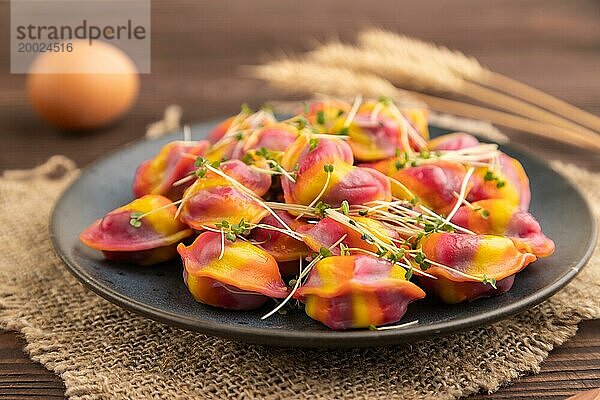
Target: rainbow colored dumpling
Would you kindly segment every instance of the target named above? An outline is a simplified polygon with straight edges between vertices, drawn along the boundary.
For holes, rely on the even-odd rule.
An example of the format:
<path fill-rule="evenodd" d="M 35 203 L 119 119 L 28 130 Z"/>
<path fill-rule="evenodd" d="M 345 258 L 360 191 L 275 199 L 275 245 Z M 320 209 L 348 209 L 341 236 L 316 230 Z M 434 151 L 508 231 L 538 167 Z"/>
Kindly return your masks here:
<path fill-rule="evenodd" d="M 403 317 L 410 302 L 424 298 L 426 293 L 416 285 L 405 279 L 405 270 L 382 259 L 365 255 L 351 255 L 349 256 L 333 256 L 322 259 L 313 267 L 305 283 L 295 292 L 294 297 L 304 303 L 307 315 L 332 329 L 339 330 L 354 328 L 364 328 L 374 325 L 383 325 L 397 322 Z"/>
<path fill-rule="evenodd" d="M 264 127 L 255 129 L 242 140 L 238 141 L 231 154 L 231 158 L 236 159 L 242 159 L 245 154 L 253 150 L 265 149 L 272 153 L 282 153 L 295 141 L 298 136 L 298 131 L 296 127 L 286 123 L 277 123 Z"/>
<path fill-rule="evenodd" d="M 500 236 L 486 235 L 474 235 L 451 233 L 434 233 L 421 239 L 419 247 L 427 259 L 451 269 L 432 264 L 425 271 L 438 279 L 422 277 L 418 280 L 428 293 L 434 294 L 446 303 L 457 303 L 500 294 L 509 290 L 512 286 L 516 274 L 536 259 L 535 255 L 523 251 L 516 246 L 511 239 Z"/>
<path fill-rule="evenodd" d="M 308 104 L 308 108 L 303 114 L 312 126 L 320 133 L 326 134 L 335 133 L 333 134 L 339 133 L 340 119 L 351 110 L 351 105 L 343 101 L 335 99 L 325 99 L 327 100 L 315 101 Z"/>
<path fill-rule="evenodd" d="M 460 163 L 442 160 L 434 160 L 414 166 L 406 166 L 402 157 L 398 157 L 364 165 L 378 170 L 397 181 L 404 186 L 392 185 L 392 190 L 395 197 L 411 200 L 407 195 L 415 195 L 418 202 L 438 213 L 447 214 L 452 210 L 456 201 L 455 193 L 459 193 L 467 169 Z M 403 189 L 407 188 L 408 193 Z"/>
<path fill-rule="evenodd" d="M 149 194 L 156 194 L 163 195 L 173 200 L 177 200 L 181 198 L 183 192 L 192 182 L 173 187 L 174 183 L 185 177 L 195 169 L 194 164 L 194 160 L 195 156 L 203 156 L 209 147 L 209 142 L 205 140 L 197 142 L 191 141 L 174 141 L 167 144 L 163 147 L 157 156 L 140 164 L 135 173 L 132 185 L 132 190 L 135 197 L 140 197 Z"/>
<path fill-rule="evenodd" d="M 470 181 L 473 184 L 467 196 L 467 200 L 471 202 L 488 199 L 504 199 L 510 201 L 524 210 L 528 210 L 531 196 L 528 177 L 519 161 L 504 154 L 500 154 L 500 168 L 496 171 L 483 167 L 477 168 Z"/>
<path fill-rule="evenodd" d="M 487 234 L 507 236 L 513 240 L 518 247 L 539 257 L 547 257 L 554 253 L 555 246 L 553 241 L 544 235 L 539 224 L 533 216 L 510 201 L 505 199 L 489 199 L 475 202 L 468 206 L 461 206 L 452 219 L 453 223 L 479 234 Z"/>
<path fill-rule="evenodd" d="M 254 113 L 247 107 L 243 105 L 241 112 L 237 115 L 229 117 L 217 125 L 208 135 L 208 139 L 211 144 L 215 144 L 228 135 L 234 135 L 238 132 L 264 126 L 268 126 L 277 122 L 272 113 L 264 110 Z"/>
<path fill-rule="evenodd" d="M 251 231 L 249 238 L 256 242 L 256 245 L 266 251 L 274 257 L 277 262 L 282 262 L 295 261 L 297 266 L 298 258 L 305 258 L 308 254 L 308 249 L 305 243 L 277 230 L 258 227 Z M 301 232 L 302 228 L 309 225 L 305 219 L 297 219 L 285 211 L 275 211 L 279 218 L 289 227 L 296 232 Z M 259 222 L 262 224 L 267 225 L 280 229 L 284 228 L 282 225 L 273 215 L 269 214 Z"/>
<path fill-rule="evenodd" d="M 423 145 L 428 137 L 428 128 L 425 110 L 419 109 L 399 110 L 389 102 L 381 101 L 368 101 L 362 104 L 353 113 L 352 106 L 346 103 L 331 100 L 330 101 L 311 103 L 306 117 L 319 132 L 337 135 L 342 134 L 348 136 L 348 142 L 357 161 L 373 161 L 391 157 L 408 146 L 416 149 L 415 137 L 421 137 L 419 143 Z"/>
<path fill-rule="evenodd" d="M 503 199 L 508 200 L 519 206 L 522 210 L 527 210 L 529 206 L 531 196 L 528 177 L 519 161 L 505 154 L 500 152 L 498 158 L 500 164 L 496 171 L 485 167 L 477 168 L 470 180 L 471 188 L 466 199 L 472 202 L 488 199 Z M 457 132 L 437 137 L 429 141 L 428 145 L 430 150 L 439 151 L 449 151 L 465 149 L 476 146 L 481 143 L 474 136 L 461 132 Z"/>
<path fill-rule="evenodd" d="M 453 133 L 447 134 L 436 137 L 432 139 L 428 142 L 428 147 L 430 150 L 441 151 L 446 151 L 459 150 L 467 148 L 476 146 L 480 143 L 478 139 L 472 135 L 466 133 L 460 132 L 455 132 Z"/>
<path fill-rule="evenodd" d="M 218 168 L 226 175 L 237 182 L 237 184 L 212 171 L 208 171 L 197 179 L 184 193 L 180 217 L 182 222 L 197 230 L 202 230 L 206 227 L 212 227 L 224 221 L 233 224 L 243 220 L 250 223 L 257 223 L 267 215 L 268 211 L 258 203 L 257 198 L 267 192 L 271 184 L 271 176 L 255 171 L 239 160 L 231 160 L 220 164 Z"/>
<path fill-rule="evenodd" d="M 317 252 L 323 247 L 330 249 L 334 255 L 340 255 L 340 246 L 331 247 L 337 243 L 341 243 L 350 248 L 357 248 L 373 252 L 377 252 L 378 248 L 373 244 L 363 239 L 361 233 L 327 216 L 314 225 L 308 224 L 301 227 L 298 232 L 303 234 L 303 239 L 310 249 Z M 375 237 L 389 244 L 392 239 L 399 239 L 398 234 L 377 221 L 366 217 L 352 217 L 353 222 L 360 225 L 361 229 L 365 230 Z"/>
<path fill-rule="evenodd" d="M 174 218 L 176 211 L 176 206 L 171 204 L 170 200 L 160 195 L 146 195 L 112 211 L 102 218 L 97 220 L 80 234 L 80 240 L 89 247 L 102 251 L 107 259 L 145 265 L 155 264 L 174 258 L 177 254 L 176 247 L 179 242 L 193 234 L 192 230 Z"/>
<path fill-rule="evenodd" d="M 269 298 L 283 298 L 287 296 L 288 290 L 281 278 L 276 261 L 272 256 L 263 250 L 245 241 L 239 240 L 233 242 L 223 239 L 220 233 L 204 232 L 189 247 L 181 244 L 176 248 L 182 258 L 184 265 L 184 281 L 190 292 L 197 301 L 216 307 L 237 310 L 249 310 L 257 308 L 264 304 Z"/>
<path fill-rule="evenodd" d="M 371 169 L 352 166 L 353 158 L 351 149 L 346 143 L 339 139 L 333 138 L 311 138 L 307 135 L 302 135 L 285 151 L 281 163 L 282 167 L 289 171 L 297 170 L 297 177 L 294 183 L 287 179 L 282 179 L 282 186 L 286 203 L 300 204 L 304 205 L 315 204 L 317 199 L 333 206 L 338 206 L 346 199 L 350 204 L 360 204 L 375 200 L 391 201 L 391 191 L 389 181 L 380 173 Z"/>

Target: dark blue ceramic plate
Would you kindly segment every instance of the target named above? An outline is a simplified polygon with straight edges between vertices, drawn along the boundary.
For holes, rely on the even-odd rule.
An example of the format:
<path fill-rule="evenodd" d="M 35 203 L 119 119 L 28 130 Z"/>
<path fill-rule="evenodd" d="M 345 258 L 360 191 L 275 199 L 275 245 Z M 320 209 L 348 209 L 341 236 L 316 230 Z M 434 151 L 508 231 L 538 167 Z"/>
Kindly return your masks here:
<path fill-rule="evenodd" d="M 518 275 L 511 291 L 500 296 L 457 305 L 448 305 L 429 299 L 411 304 L 403 321 L 419 320 L 418 324 L 406 328 L 384 331 L 359 330 L 339 332 L 331 331 L 299 311 L 284 315 L 276 314 L 265 321 L 259 318 L 274 306 L 270 304 L 262 309 L 250 312 L 227 311 L 196 303 L 187 291 L 182 279 L 182 265 L 178 260 L 152 267 L 140 267 L 105 261 L 101 254 L 83 246 L 78 239 L 79 233 L 93 221 L 115 208 L 132 200 L 130 186 L 136 166 L 141 162 L 155 155 L 164 144 L 183 135 L 178 134 L 152 141 L 140 141 L 124 147 L 89 166 L 65 192 L 55 206 L 51 222 L 51 234 L 54 245 L 70 272 L 89 288 L 113 303 L 161 322 L 202 333 L 268 345 L 310 347 L 338 347 L 375 346 L 414 341 L 488 324 L 534 306 L 552 295 L 570 281 L 586 263 L 591 255 L 596 239 L 595 220 L 585 200 L 570 183 L 542 162 L 523 152 L 508 146 L 502 150 L 521 161 L 530 177 L 532 196 L 531 211 L 540 222 L 546 234 L 556 242 L 556 251 L 553 256 L 535 262 Z M 216 123 L 206 123 L 194 126 L 193 139 L 202 139 Z M 447 132 L 437 128 L 431 128 L 433 136 Z"/>

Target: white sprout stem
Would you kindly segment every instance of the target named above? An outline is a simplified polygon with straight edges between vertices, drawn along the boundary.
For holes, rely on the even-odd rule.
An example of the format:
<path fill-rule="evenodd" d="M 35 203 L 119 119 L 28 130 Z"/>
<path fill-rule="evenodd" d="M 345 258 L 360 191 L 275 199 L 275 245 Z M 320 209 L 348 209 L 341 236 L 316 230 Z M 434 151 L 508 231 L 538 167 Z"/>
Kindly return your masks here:
<path fill-rule="evenodd" d="M 250 165 L 247 167 L 252 170 L 262 174 L 271 175 L 282 175 L 281 173 L 276 171 L 258 167 L 254 165 Z"/>
<path fill-rule="evenodd" d="M 356 230 L 360 233 L 365 233 L 358 230 L 360 225 L 364 230 L 365 228 L 355 221 L 354 222 L 358 225 L 356 226 L 349 223 L 350 218 L 336 211 L 330 209 L 325 211 L 331 218 L 355 230 Z M 430 262 L 432 265 L 436 265 L 440 267 L 454 272 L 461 276 L 477 281 L 482 281 L 475 276 L 467 274 L 455 269 L 436 262 L 432 260 L 426 258 L 426 261 Z M 394 251 L 394 249 L 398 249 L 380 240 L 380 239 L 373 235 L 373 240 L 377 242 L 380 247 L 389 251 Z M 372 235 L 372 233 L 368 230 L 366 231 Z"/>
<path fill-rule="evenodd" d="M 371 113 L 370 118 L 371 122 L 375 122 L 380 113 L 384 106 L 382 102 L 378 102 L 374 107 Z"/>
<path fill-rule="evenodd" d="M 451 271 L 451 272 L 468 279 L 473 280 L 480 283 L 483 278 L 483 274 L 481 277 L 477 277 L 477 276 L 465 273 L 449 266 L 439 263 L 428 258 L 425 258 L 425 261 L 429 262 L 432 265 L 434 265 L 446 270 Z"/>
<path fill-rule="evenodd" d="M 278 168 L 279 172 L 280 173 L 293 183 L 297 182 L 295 180 L 288 171 L 284 168 L 277 162 L 273 160 L 267 160 L 267 162 Z"/>
<path fill-rule="evenodd" d="M 176 219 L 180 214 L 186 201 L 188 200 L 195 187 L 198 183 L 198 179 L 196 179 L 192 185 L 184 192 L 184 195 L 178 207 L 174 217 Z"/>
<path fill-rule="evenodd" d="M 193 180 L 197 178 L 193 173 L 181 179 L 180 179 L 172 184 L 172 186 L 176 187 L 186 183 Z"/>
<path fill-rule="evenodd" d="M 261 321 L 268 318 L 280 310 L 293 296 L 296 292 L 300 286 L 303 275 L 305 271 L 309 270 L 320 261 L 323 257 L 319 255 L 312 260 L 306 267 L 306 268 L 299 273 L 299 276 L 290 292 L 283 301 L 276 306 L 273 310 L 261 317 Z"/>
<path fill-rule="evenodd" d="M 388 177 L 388 179 L 390 182 L 391 183 L 397 185 L 409 195 L 412 197 L 410 198 L 414 198 L 416 197 L 408 187 L 407 187 L 401 182 L 392 177 Z"/>
<path fill-rule="evenodd" d="M 331 179 L 331 172 L 327 172 L 327 176 L 323 187 L 316 197 L 313 200 L 308 206 L 309 208 L 313 208 L 314 206 L 324 194 L 328 187 Z"/>
<path fill-rule="evenodd" d="M 212 232 L 219 233 L 222 231 L 219 229 L 218 229 L 205 225 L 201 225 L 202 229 Z"/>
<path fill-rule="evenodd" d="M 300 269 L 299 275 L 296 281 L 292 290 L 284 300 L 279 304 L 270 312 L 261 317 L 261 320 L 268 318 L 281 309 L 293 296 L 300 286 L 302 280 L 310 271 L 314 265 L 316 265 L 319 261 L 323 259 L 323 256 L 319 255 L 310 262 L 304 270 Z M 329 247 L 330 250 L 334 248 L 345 239 L 347 235 L 343 235 L 339 240 Z"/>
<path fill-rule="evenodd" d="M 183 133 L 184 141 L 186 142 L 190 142 L 192 141 L 191 136 L 191 130 L 189 126 L 189 125 L 185 124 L 183 128 Z"/>
<path fill-rule="evenodd" d="M 481 207 L 477 207 L 465 199 L 463 197 L 462 202 L 462 204 L 469 208 L 470 210 L 477 211 L 482 209 Z M 458 193 L 455 191 L 452 192 L 452 193 L 455 198 L 460 198 L 459 193 Z"/>
<path fill-rule="evenodd" d="M 218 260 L 220 260 L 223 258 L 225 249 L 225 233 L 222 227 L 221 230 L 221 248 Z"/>
<path fill-rule="evenodd" d="M 222 145 L 226 144 L 233 141 L 238 141 L 237 134 L 241 135 L 242 140 L 243 139 L 247 136 L 249 131 L 237 131 L 235 135 L 228 133 L 227 133 L 219 140 L 212 145 L 212 148 L 217 148 Z"/>
<path fill-rule="evenodd" d="M 392 262 L 389 260 L 385 260 L 392 264 L 397 265 L 407 270 L 412 269 L 416 274 L 428 277 L 434 279 L 438 278 L 434 276 L 418 269 L 414 269 L 410 264 L 406 258 L 407 257 L 403 257 L 406 264 L 398 262 Z M 362 253 L 377 258 L 382 258 L 374 252 L 369 251 L 365 249 L 353 247 L 350 247 L 345 250 L 349 251 Z"/>
<path fill-rule="evenodd" d="M 339 135 L 335 134 L 320 134 L 309 132 L 311 138 L 325 139 L 332 140 L 340 140 L 345 141 L 350 139 L 346 136 Z"/>
<path fill-rule="evenodd" d="M 404 328 L 415 325 L 419 324 L 419 320 L 415 320 L 413 321 L 401 324 L 391 326 L 375 327 L 374 329 L 378 331 L 382 331 L 389 330 Z"/>
<path fill-rule="evenodd" d="M 342 236 L 335 242 L 330 246 L 329 247 L 330 250 L 336 247 L 342 243 L 343 241 L 347 236 L 347 234 L 345 234 Z"/>
<path fill-rule="evenodd" d="M 377 204 L 374 206 L 367 208 L 367 212 L 370 216 L 374 212 L 373 218 L 384 222 L 391 221 L 399 222 L 398 221 L 397 217 L 402 218 L 402 215 L 407 215 L 409 218 L 421 217 L 429 221 L 442 221 L 443 218 L 423 205 L 417 206 L 422 209 L 426 213 L 424 213 L 401 206 L 406 201 L 402 200 L 388 202 L 377 200 L 366 204 Z M 448 222 L 447 224 L 464 233 L 471 234 L 475 234 L 475 233 L 451 222 Z M 401 213 L 401 215 L 397 216 L 388 212 L 378 210 L 381 208 L 390 208 L 396 212 Z"/>
<path fill-rule="evenodd" d="M 388 244 L 379 238 L 375 233 L 358 222 L 347 216 L 337 211 L 330 209 L 324 210 L 327 215 L 336 221 L 362 234 L 368 234 L 373 240 L 378 248 L 383 249 L 392 253 L 400 249 L 393 245 Z M 352 221 L 353 223 L 348 222 Z"/>
<path fill-rule="evenodd" d="M 362 95 L 357 95 L 354 100 L 353 104 L 345 120 L 344 124 L 344 128 L 348 128 L 351 124 L 355 117 L 362 102 Z"/>
<path fill-rule="evenodd" d="M 323 187 L 321 190 L 313 200 L 308 206 L 308 208 L 313 208 L 314 206 L 324 194 L 328 187 L 331 179 L 331 172 L 329 171 L 328 170 L 326 179 Z M 297 220 L 304 216 L 304 213 L 300 213 L 295 219 Z"/>
<path fill-rule="evenodd" d="M 392 101 L 389 105 L 391 112 L 396 116 L 398 120 L 404 121 L 407 127 L 407 132 L 415 142 L 419 149 L 427 149 L 427 143 L 423 137 L 417 132 L 410 122 L 407 117 L 405 117 L 402 113 Z"/>
<path fill-rule="evenodd" d="M 255 225 L 255 227 L 264 229 L 276 231 L 287 235 L 299 241 L 303 240 L 304 235 L 298 233 L 294 231 L 290 231 L 276 227 L 271 225 L 259 223 Z"/>
<path fill-rule="evenodd" d="M 271 208 L 267 206 L 263 200 L 252 191 L 244 186 L 236 180 L 229 176 L 219 169 L 213 167 L 205 163 L 204 167 L 227 180 L 252 198 L 262 207 L 266 210 L 286 229 L 290 231 L 294 231 L 271 209 Z"/>
<path fill-rule="evenodd" d="M 414 152 L 411 147 L 410 145 L 409 138 L 409 131 L 408 127 L 410 124 L 403 117 L 400 121 L 403 126 L 402 125 L 401 134 L 401 142 L 405 152 L 407 153 L 409 158 L 414 157 Z"/>
<path fill-rule="evenodd" d="M 309 215 L 312 217 L 317 217 L 317 215 L 314 208 L 309 208 L 308 206 L 297 204 L 292 204 L 276 202 L 265 202 L 268 206 L 276 210 L 299 212 L 303 213 L 305 215 Z"/>
<path fill-rule="evenodd" d="M 454 216 L 462 204 L 462 203 L 466 196 L 466 192 L 469 181 L 474 171 L 474 167 L 470 167 L 467 171 L 462 182 L 460 190 L 459 196 L 454 206 L 451 211 L 446 217 L 443 221 L 442 225 L 448 224 Z"/>
<path fill-rule="evenodd" d="M 457 230 L 467 234 L 476 235 L 476 233 L 468 229 L 462 227 L 449 221 L 447 224 L 451 226 Z M 435 217 L 440 220 L 444 219 L 443 218 L 425 206 L 421 204 L 418 207 L 425 211 L 427 213 Z"/>
<path fill-rule="evenodd" d="M 178 201 L 173 202 L 151 210 L 144 213 L 138 216 L 133 218 L 133 219 L 140 220 L 145 217 L 161 210 L 169 208 L 173 206 L 182 202 L 182 200 L 178 200 Z"/>

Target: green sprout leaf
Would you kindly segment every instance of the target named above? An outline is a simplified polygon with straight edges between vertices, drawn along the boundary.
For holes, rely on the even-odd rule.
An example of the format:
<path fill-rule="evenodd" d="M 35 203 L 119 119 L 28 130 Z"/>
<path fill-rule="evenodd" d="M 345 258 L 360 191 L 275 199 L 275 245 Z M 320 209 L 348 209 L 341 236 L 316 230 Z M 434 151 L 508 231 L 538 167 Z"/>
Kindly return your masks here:
<path fill-rule="evenodd" d="M 343 200 L 341 204 L 341 209 L 344 215 L 348 216 L 349 214 L 349 204 L 347 200 Z"/>
<path fill-rule="evenodd" d="M 317 119 L 317 123 L 321 125 L 324 125 L 325 123 L 325 118 L 324 111 L 318 111 L 316 115 Z"/>
<path fill-rule="evenodd" d="M 129 220 L 130 225 L 136 228 L 137 228 L 141 227 L 142 223 L 141 222 L 141 217 L 142 219 L 144 214 L 140 212 L 132 212 L 130 215 L 130 222 Z"/>
<path fill-rule="evenodd" d="M 321 247 L 319 251 L 319 255 L 324 258 L 333 256 L 333 254 L 329 249 L 325 247 Z"/>
<path fill-rule="evenodd" d="M 334 166 L 331 164 L 325 164 L 323 168 L 325 173 L 332 173 L 334 170 Z"/>
<path fill-rule="evenodd" d="M 496 284 L 496 279 L 493 277 L 489 277 L 485 274 L 483 274 L 482 281 L 482 283 L 486 284 L 490 284 L 494 289 L 497 289 Z"/>

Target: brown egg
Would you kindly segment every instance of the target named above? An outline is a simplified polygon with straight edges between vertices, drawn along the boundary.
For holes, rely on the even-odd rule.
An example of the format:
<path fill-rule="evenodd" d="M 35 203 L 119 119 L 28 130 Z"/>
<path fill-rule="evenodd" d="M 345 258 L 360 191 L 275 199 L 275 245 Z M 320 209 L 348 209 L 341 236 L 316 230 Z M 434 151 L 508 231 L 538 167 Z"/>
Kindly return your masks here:
<path fill-rule="evenodd" d="M 73 41 L 73 52 L 55 52 L 41 53 L 32 64 L 27 81 L 27 90 L 29 99 L 33 107 L 42 117 L 55 126 L 65 129 L 92 129 L 107 125 L 123 115 L 133 105 L 139 90 L 139 78 L 135 64 L 122 50 L 108 43 L 97 41 L 90 47 L 86 41 Z"/>

